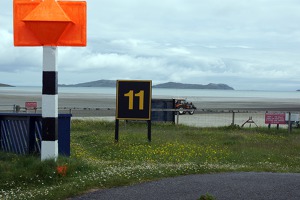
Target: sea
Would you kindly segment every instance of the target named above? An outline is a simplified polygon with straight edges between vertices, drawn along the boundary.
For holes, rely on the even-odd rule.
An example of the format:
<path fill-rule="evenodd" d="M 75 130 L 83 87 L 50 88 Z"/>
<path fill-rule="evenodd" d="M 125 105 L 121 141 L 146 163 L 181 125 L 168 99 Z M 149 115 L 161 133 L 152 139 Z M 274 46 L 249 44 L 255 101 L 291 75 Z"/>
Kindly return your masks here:
<path fill-rule="evenodd" d="M 159 88 L 152 88 L 152 96 L 156 97 L 189 98 L 197 98 L 201 97 L 210 98 L 208 97 L 215 98 L 261 98 L 284 99 L 300 99 L 300 91 L 270 91 L 248 90 L 225 90 L 203 89 L 181 89 Z M 93 95 L 116 96 L 116 88 L 106 87 L 58 87 L 58 93 L 63 95 L 66 94 L 76 94 Z M 0 87 L 0 92 L 3 96 L 4 94 L 11 95 L 22 95 L 41 94 L 42 87 L 34 86 L 19 86 L 15 87 Z"/>
<path fill-rule="evenodd" d="M 184 98 L 189 102 L 193 102 L 196 107 L 200 108 L 208 109 L 212 108 L 217 109 L 246 109 L 250 108 L 269 109 L 269 108 L 281 110 L 300 110 L 300 92 L 294 91 L 266 91 L 244 90 L 218 90 L 196 89 L 180 89 L 158 88 L 152 88 L 152 99 L 178 99 Z M 116 93 L 116 88 L 102 87 L 58 87 L 59 106 L 66 107 L 101 107 L 110 108 L 115 107 Z M 0 87 L 0 106 L 15 105 L 24 105 L 24 102 L 31 101 L 37 101 L 39 105 L 41 105 L 42 87 L 33 86 L 31 87 L 18 86 L 16 87 Z"/>

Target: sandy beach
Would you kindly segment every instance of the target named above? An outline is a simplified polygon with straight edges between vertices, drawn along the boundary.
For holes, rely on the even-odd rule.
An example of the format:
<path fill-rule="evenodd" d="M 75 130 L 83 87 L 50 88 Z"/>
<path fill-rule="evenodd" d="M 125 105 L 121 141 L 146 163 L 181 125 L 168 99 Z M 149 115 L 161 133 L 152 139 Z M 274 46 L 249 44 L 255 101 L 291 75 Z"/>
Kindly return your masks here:
<path fill-rule="evenodd" d="M 245 122 L 246 122 L 251 116 L 253 123 L 246 123 L 245 126 L 266 126 L 264 123 L 264 115 L 266 111 L 271 111 L 299 113 L 300 111 L 300 100 L 293 98 L 279 98 L 275 99 L 269 98 L 246 98 L 202 97 L 197 99 L 192 99 L 195 106 L 198 108 L 194 115 L 180 115 L 179 119 L 179 123 L 194 126 L 226 126 L 232 124 L 232 111 L 236 112 L 234 120 L 234 123 L 241 126 Z M 59 113 L 71 113 L 74 119 L 105 120 L 114 121 L 116 99 L 114 95 L 102 95 L 98 94 L 92 95 L 65 93 L 59 95 Z M 0 93 L 0 112 L 12 112 L 14 105 L 21 105 L 21 112 L 25 112 L 24 106 L 26 101 L 37 101 L 39 109 L 37 111 L 39 114 L 41 111 L 40 106 L 42 105 L 41 100 L 41 95 L 33 92 L 24 94 L 8 93 Z M 153 98 L 159 98 L 170 99 L 170 96 L 153 96 Z"/>
<path fill-rule="evenodd" d="M 276 98 L 278 99 L 270 98 L 235 98 L 213 97 L 202 97 L 200 98 L 190 98 L 189 100 L 193 102 L 198 109 L 198 111 L 205 110 L 245 110 L 268 111 L 300 111 L 300 99 L 290 98 Z M 59 95 L 58 103 L 60 108 L 100 108 L 98 109 L 107 108 L 112 108 L 112 109 L 116 107 L 116 97 L 113 95 L 89 94 L 81 94 L 63 93 Z M 1 92 L 0 95 L 0 111 L 5 106 L 19 105 L 22 107 L 24 107 L 26 101 L 34 101 L 38 103 L 38 107 L 42 105 L 41 98 L 41 94 L 33 93 L 20 94 L 6 93 Z M 153 96 L 153 99 L 172 99 L 172 97 L 168 96 Z"/>

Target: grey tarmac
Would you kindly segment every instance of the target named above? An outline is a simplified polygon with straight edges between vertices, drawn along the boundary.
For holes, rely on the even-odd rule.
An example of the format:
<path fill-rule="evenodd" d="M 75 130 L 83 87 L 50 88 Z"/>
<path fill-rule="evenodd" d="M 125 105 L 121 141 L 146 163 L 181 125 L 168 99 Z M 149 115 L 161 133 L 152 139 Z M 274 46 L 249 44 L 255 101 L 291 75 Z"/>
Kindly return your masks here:
<path fill-rule="evenodd" d="M 199 199 L 201 195 L 209 194 L 213 196 L 218 200 L 300 200 L 300 174 L 296 173 L 280 173 L 258 172 L 236 172 L 234 173 L 224 173 L 208 174 L 190 175 L 171 178 L 167 178 L 156 181 L 147 182 L 134 185 L 107 189 L 103 189 L 88 193 L 77 197 L 71 198 L 71 200 L 115 200 L 119 199 L 126 200 L 194 200 Z"/>

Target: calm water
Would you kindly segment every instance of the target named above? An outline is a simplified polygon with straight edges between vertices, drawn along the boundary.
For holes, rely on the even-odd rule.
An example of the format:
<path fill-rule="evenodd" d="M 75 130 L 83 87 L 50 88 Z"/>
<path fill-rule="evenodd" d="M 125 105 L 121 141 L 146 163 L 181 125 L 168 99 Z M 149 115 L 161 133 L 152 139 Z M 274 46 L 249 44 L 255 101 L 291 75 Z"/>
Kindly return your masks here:
<path fill-rule="evenodd" d="M 153 88 L 152 93 L 153 97 L 167 97 L 176 98 L 180 97 L 201 98 L 261 98 L 284 99 L 300 99 L 300 92 L 294 91 L 252 91 L 230 90 L 211 90 L 189 89 L 171 89 Z M 74 94 L 95 95 L 116 96 L 116 88 L 97 87 L 59 87 L 59 94 L 62 95 Z M 37 94 L 41 94 L 41 87 L 0 87 L 1 94 L 20 95 Z"/>

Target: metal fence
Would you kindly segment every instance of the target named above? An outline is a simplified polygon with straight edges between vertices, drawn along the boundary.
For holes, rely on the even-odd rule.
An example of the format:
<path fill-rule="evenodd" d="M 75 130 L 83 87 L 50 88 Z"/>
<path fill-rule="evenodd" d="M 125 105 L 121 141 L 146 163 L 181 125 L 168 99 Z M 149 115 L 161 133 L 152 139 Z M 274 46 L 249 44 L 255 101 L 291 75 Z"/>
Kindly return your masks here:
<path fill-rule="evenodd" d="M 268 112 L 275 112 L 282 113 L 299 114 L 300 112 L 299 110 L 291 111 L 292 110 L 284 111 L 282 110 L 278 111 L 274 110 L 270 111 L 266 110 L 228 110 L 206 109 L 196 110 L 194 114 L 192 115 L 187 114 L 183 115 L 177 115 L 178 113 L 176 109 L 157 109 L 153 108 L 152 111 L 161 112 L 174 112 L 175 116 L 175 124 L 183 124 L 191 126 L 204 127 L 214 127 L 227 126 L 234 125 L 244 127 L 268 127 L 270 124 L 265 124 L 265 114 Z M 77 119 L 79 118 L 113 120 L 115 115 L 115 108 L 106 108 L 100 107 L 96 108 L 92 107 L 59 107 L 59 114 L 72 114 L 73 118 Z M 285 128 L 289 128 L 289 125 L 295 127 L 299 127 L 299 120 L 289 120 L 287 119 L 286 125 L 280 125 L 280 127 Z M 28 110 L 24 107 L 19 107 L 18 113 L 41 113 L 41 107 L 39 107 L 35 110 Z M 17 106 L 13 105 L 8 109 L 11 112 L 16 112 Z M 272 127 L 277 125 L 271 125 Z"/>
<path fill-rule="evenodd" d="M 212 111 L 210 112 L 197 112 L 196 114 L 192 115 L 181 115 L 179 119 L 179 123 L 181 123 L 194 126 L 207 127 L 216 127 L 225 126 L 236 125 L 246 127 L 254 127 L 258 126 L 260 127 L 265 126 L 269 126 L 265 124 L 265 113 L 267 112 L 257 111 L 241 111 L 243 112 L 237 111 Z"/>
<path fill-rule="evenodd" d="M 0 103 L 0 111 L 3 112 L 16 112 L 17 110 L 17 105 L 13 104 L 14 105 L 1 105 Z"/>

